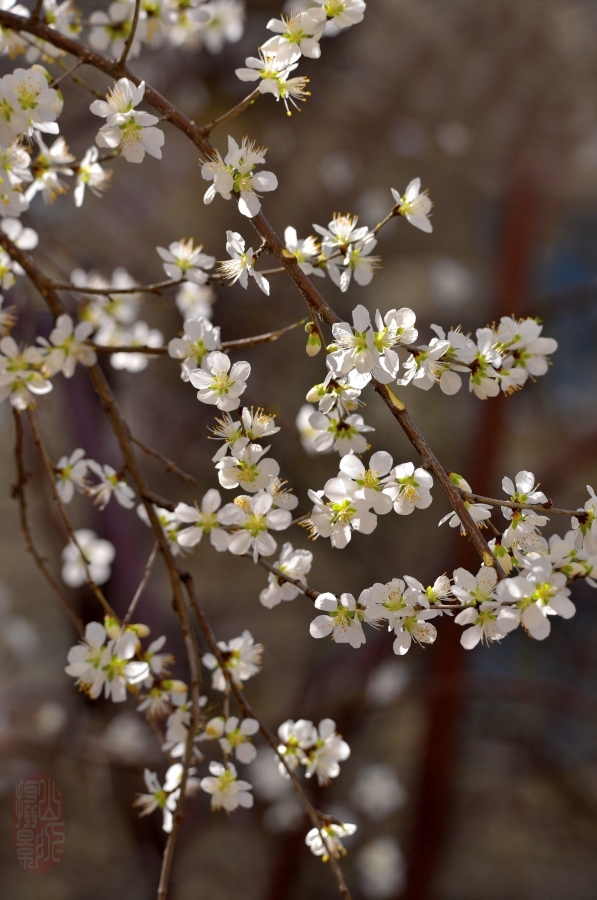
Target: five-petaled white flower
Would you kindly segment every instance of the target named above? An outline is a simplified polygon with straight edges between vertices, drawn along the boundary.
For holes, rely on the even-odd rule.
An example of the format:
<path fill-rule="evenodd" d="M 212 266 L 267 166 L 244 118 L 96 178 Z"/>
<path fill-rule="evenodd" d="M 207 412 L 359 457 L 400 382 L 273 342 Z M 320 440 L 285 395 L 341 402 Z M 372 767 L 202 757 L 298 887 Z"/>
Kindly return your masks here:
<path fill-rule="evenodd" d="M 466 649 L 472 649 L 480 642 L 489 643 L 503 639 L 508 633 L 518 627 L 520 620 L 520 614 L 518 610 L 507 606 L 502 606 L 499 602 L 492 600 L 484 600 L 476 607 L 471 607 L 460 612 L 455 619 L 456 624 L 472 626 L 465 630 L 461 636 L 461 644 Z"/>
<path fill-rule="evenodd" d="M 76 169 L 76 184 L 74 192 L 75 205 L 80 208 L 83 203 L 86 187 L 89 187 L 90 191 L 97 196 L 100 197 L 109 189 L 112 174 L 112 170 L 105 170 L 98 161 L 99 153 L 97 147 L 91 147 L 86 152 Z"/>
<path fill-rule="evenodd" d="M 221 499 L 219 492 L 214 489 L 209 489 L 203 498 L 200 507 L 179 503 L 175 509 L 176 520 L 188 527 L 181 528 L 177 534 L 177 541 L 183 548 L 191 548 L 197 545 L 205 534 L 209 537 L 211 545 L 218 551 L 222 552 L 228 549 L 230 536 L 225 528 L 238 523 L 242 516 L 238 507 L 234 504 L 227 504 L 220 509 Z"/>
<path fill-rule="evenodd" d="M 196 284 L 203 284 L 209 279 L 206 271 L 214 267 L 215 257 L 202 253 L 203 245 L 195 246 L 192 237 L 187 241 L 181 239 L 170 244 L 168 249 L 161 247 L 156 248 L 159 255 L 163 261 L 163 269 L 171 280 L 178 281 L 184 278 Z"/>
<path fill-rule="evenodd" d="M 279 464 L 271 457 L 263 458 L 269 447 L 264 448 L 257 444 L 248 444 L 243 447 L 231 449 L 231 456 L 226 456 L 217 463 L 218 479 L 223 488 L 230 489 L 241 487 L 250 494 L 268 488 L 272 481 L 279 473 Z"/>
<path fill-rule="evenodd" d="M 329 784 L 330 779 L 335 778 L 340 774 L 340 762 L 345 761 L 350 755 L 350 747 L 336 732 L 336 724 L 334 720 L 327 718 L 320 721 L 317 730 L 313 747 L 309 753 L 306 762 L 305 776 L 309 778 L 316 774 L 320 787 Z"/>
<path fill-rule="evenodd" d="M 272 495 L 262 490 L 250 497 L 246 495 L 237 496 L 234 501 L 238 506 L 241 514 L 236 524 L 228 546 L 229 551 L 235 555 L 245 555 L 251 550 L 255 563 L 259 556 L 268 556 L 274 554 L 277 548 L 277 543 L 270 533 L 268 529 L 279 531 L 287 529 L 290 525 L 292 518 L 291 514 L 287 509 L 273 508 L 273 500 Z"/>
<path fill-rule="evenodd" d="M 22 352 L 12 337 L 6 336 L 0 340 L 0 402 L 9 397 L 11 405 L 17 409 L 22 410 L 36 406 L 34 396 L 46 394 L 52 390 L 52 384 L 48 378 L 49 370 L 44 368 L 44 355 L 40 349 L 32 346 L 25 348 Z"/>
<path fill-rule="evenodd" d="M 340 462 L 340 471 L 354 481 L 358 488 L 354 494 L 355 498 L 365 500 L 378 516 L 390 512 L 392 508 L 392 499 L 384 486 L 385 478 L 392 467 L 393 461 L 389 453 L 381 450 L 371 455 L 368 469 L 356 455 L 350 454 L 343 457 Z"/>
<path fill-rule="evenodd" d="M 342 457 L 350 453 L 361 454 L 367 450 L 368 444 L 364 433 L 375 430 L 372 426 L 366 426 L 363 417 L 359 414 L 353 414 L 345 418 L 337 418 L 325 415 L 320 412 L 313 412 L 308 418 L 308 424 L 316 432 L 311 441 L 314 450 L 318 452 L 326 452 L 332 448 Z"/>
<path fill-rule="evenodd" d="M 75 488 L 80 492 L 84 492 L 86 487 L 87 461 L 85 458 L 85 451 L 79 448 L 72 452 L 70 457 L 64 456 L 59 459 L 55 467 L 56 473 L 56 488 L 63 503 L 68 504 L 73 499 Z"/>
<path fill-rule="evenodd" d="M 224 753 L 228 755 L 234 754 L 237 760 L 244 764 L 249 764 L 256 758 L 257 752 L 250 738 L 259 731 L 259 722 L 252 718 L 245 718 L 239 723 L 238 717 L 232 716 L 224 723 L 222 717 L 223 729 L 219 742 Z"/>
<path fill-rule="evenodd" d="M 109 579 L 111 572 L 111 564 L 115 556 L 115 548 L 109 541 L 98 538 L 94 531 L 87 529 L 81 529 L 74 532 L 78 545 L 78 547 L 71 541 L 64 549 L 62 553 L 62 578 L 67 585 L 74 588 L 82 586 L 86 581 L 87 577 L 84 562 L 81 555 L 83 553 L 87 562 L 90 575 L 94 582 L 99 585 L 103 584 Z"/>
<path fill-rule="evenodd" d="M 433 478 L 424 468 L 415 468 L 413 463 L 409 462 L 396 466 L 383 481 L 383 491 L 393 502 L 395 512 L 401 515 L 408 515 L 412 513 L 415 507 L 419 509 L 426 509 L 432 502 L 431 489 L 433 485 Z"/>
<path fill-rule="evenodd" d="M 260 670 L 263 645 L 255 642 L 250 632 L 246 629 L 240 637 L 233 639 L 227 643 L 220 640 L 217 645 L 222 654 L 225 669 L 233 682 L 238 685 L 257 674 Z M 212 689 L 224 692 L 227 686 L 227 680 L 215 655 L 208 653 L 203 655 L 202 662 L 212 673 Z"/>
<path fill-rule="evenodd" d="M 429 216 L 433 205 L 426 192 L 421 193 L 420 189 L 421 185 L 421 178 L 415 178 L 408 185 L 403 196 L 396 190 L 392 188 L 391 191 L 399 211 L 399 214 L 405 217 L 410 224 L 427 233 L 431 233 L 433 229 Z"/>
<path fill-rule="evenodd" d="M 245 241 L 239 233 L 227 231 L 227 238 L 226 249 L 231 258 L 220 262 L 219 269 L 223 276 L 233 284 L 238 281 L 243 288 L 247 289 L 249 276 L 254 278 L 258 286 L 268 296 L 270 292 L 269 281 L 254 268 L 255 264 L 254 252 L 252 248 L 245 250 Z"/>
<path fill-rule="evenodd" d="M 309 490 L 309 496 L 314 504 L 310 517 L 310 523 L 314 536 L 329 537 L 334 548 L 343 549 L 350 542 L 353 530 L 368 534 L 375 530 L 377 523 L 377 516 L 371 512 L 369 500 L 357 498 L 357 485 L 341 471 L 337 477 L 327 481 L 323 490 L 317 492 Z M 328 502 L 324 501 L 324 496 L 328 498 Z"/>
<path fill-rule="evenodd" d="M 106 628 L 99 622 L 90 622 L 86 625 L 84 637 L 81 641 L 70 649 L 67 658 L 68 664 L 65 668 L 65 672 L 70 676 L 77 679 L 76 683 L 85 691 L 89 691 L 94 681 L 100 665 L 107 636 Z"/>
<path fill-rule="evenodd" d="M 346 852 L 341 839 L 355 833 L 357 829 L 357 825 L 349 823 L 337 824 L 330 823 L 328 824 L 322 824 L 320 828 L 312 828 L 306 835 L 305 842 L 314 855 L 322 857 L 322 862 L 327 862 L 331 856 L 336 859 L 346 854 Z"/>
<path fill-rule="evenodd" d="M 168 345 L 168 352 L 170 357 L 182 360 L 181 371 L 181 377 L 183 381 L 189 381 L 190 374 L 193 370 L 202 367 L 209 354 L 218 348 L 220 341 L 220 328 L 211 324 L 205 317 L 201 316 L 197 318 L 190 318 L 185 321 L 183 334 L 182 338 L 173 338 Z"/>
<path fill-rule="evenodd" d="M 294 549 L 290 542 L 286 542 L 283 546 L 279 559 L 274 563 L 274 567 L 290 577 L 305 583 L 306 577 L 312 565 L 313 555 L 310 551 L 299 549 Z M 260 592 L 260 602 L 266 607 L 271 609 L 282 601 L 291 601 L 301 592 L 297 586 L 284 580 L 274 573 L 270 573 L 267 587 Z"/>
<path fill-rule="evenodd" d="M 333 640 L 338 643 L 348 643 L 355 649 L 359 648 L 366 640 L 362 625 L 362 621 L 373 622 L 379 621 L 380 610 L 376 604 L 362 605 L 360 597 L 358 603 L 351 593 L 342 593 L 339 601 L 333 593 L 326 592 L 319 594 L 315 602 L 315 608 L 324 611 L 324 615 L 317 616 L 310 624 L 310 634 L 315 638 L 322 638 L 332 634 Z M 368 595 L 362 599 L 369 600 Z"/>
<path fill-rule="evenodd" d="M 91 104 L 90 109 L 94 114 L 107 119 L 107 123 L 99 131 L 96 137 L 97 146 L 113 149 L 118 149 L 128 162 L 141 163 L 146 152 L 159 159 L 163 158 L 161 148 L 164 143 L 164 132 L 154 127 L 159 120 L 156 116 L 134 109 L 143 99 L 145 88 L 144 81 L 137 88 L 128 78 L 121 78 L 109 92 L 106 101 L 96 100 Z"/>
<path fill-rule="evenodd" d="M 80 322 L 75 326 L 69 314 L 62 314 L 56 319 L 56 324 L 49 337 L 49 343 L 40 337 L 37 341 L 48 349 L 44 361 L 53 375 L 62 372 L 65 377 L 69 378 L 74 375 L 77 362 L 87 367 L 94 366 L 97 360 L 95 350 L 86 343 L 93 329 L 92 323 L 87 321 Z"/>
<path fill-rule="evenodd" d="M 88 495 L 92 497 L 100 510 L 103 510 L 113 495 L 121 506 L 125 508 L 133 508 L 135 500 L 135 492 L 118 474 L 112 467 L 106 464 L 102 465 L 94 460 L 88 460 L 88 469 L 96 475 L 99 480 L 98 484 L 87 487 L 86 491 Z"/>
<path fill-rule="evenodd" d="M 195 369 L 189 372 L 189 382 L 198 389 L 197 398 L 202 402 L 212 405 L 216 405 L 219 410 L 227 411 L 237 409 L 240 404 L 240 397 L 246 388 L 246 382 L 250 374 L 251 368 L 248 362 L 242 361 L 237 362 L 232 365 L 228 356 L 220 351 L 215 351 L 210 353 L 201 369 Z"/>
<path fill-rule="evenodd" d="M 229 813 L 239 807 L 249 808 L 253 806 L 253 796 L 250 792 L 252 788 L 251 783 L 237 778 L 236 768 L 231 762 L 225 766 L 217 762 L 211 762 L 209 768 L 211 775 L 203 778 L 200 783 L 203 790 L 211 795 L 211 809 L 215 810 L 223 808 Z"/>
<path fill-rule="evenodd" d="M 301 55 L 316 59 L 320 57 L 321 53 L 319 42 L 327 20 L 325 11 L 317 8 L 312 8 L 305 11 L 292 14 L 289 18 L 271 19 L 267 24 L 268 29 L 275 32 L 276 36 L 269 39 L 263 44 L 262 49 L 267 52 L 274 52 L 280 61 L 290 63 L 299 59 Z"/>
<path fill-rule="evenodd" d="M 224 160 L 218 152 L 202 166 L 202 178 L 213 182 L 204 194 L 204 203 L 210 204 L 218 192 L 226 200 L 231 199 L 233 193 L 238 194 L 239 211 L 244 215 L 251 218 L 259 213 L 261 206 L 258 192 L 274 191 L 279 186 L 275 174 L 267 171 L 254 172 L 255 165 L 265 162 L 266 148 L 256 148 L 254 143 L 245 137 L 240 145 L 229 135 L 228 140 L 228 152 Z"/>

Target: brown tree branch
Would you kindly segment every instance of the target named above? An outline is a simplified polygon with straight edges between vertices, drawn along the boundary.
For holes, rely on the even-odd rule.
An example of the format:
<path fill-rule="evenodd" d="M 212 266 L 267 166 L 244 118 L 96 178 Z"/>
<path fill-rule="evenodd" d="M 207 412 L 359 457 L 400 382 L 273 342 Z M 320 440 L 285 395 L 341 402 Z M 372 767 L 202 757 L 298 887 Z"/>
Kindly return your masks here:
<path fill-rule="evenodd" d="M 167 471 L 176 474 L 182 479 L 188 483 L 197 484 L 197 479 L 180 468 L 172 461 L 154 449 L 145 444 L 137 438 L 131 435 L 131 440 L 147 454 L 155 458 L 162 464 Z"/>
<path fill-rule="evenodd" d="M 17 501 L 19 506 L 20 524 L 26 548 L 31 555 L 42 574 L 58 598 L 61 605 L 73 623 L 80 637 L 84 634 L 84 625 L 82 620 L 73 608 L 61 587 L 46 565 L 46 560 L 35 547 L 28 519 L 27 501 L 25 490 L 28 478 L 23 459 L 23 430 L 20 412 L 13 410 L 15 429 L 15 448 L 14 452 L 17 474 L 17 480 L 12 489 L 12 495 Z"/>
<path fill-rule="evenodd" d="M 53 499 L 57 506 L 66 531 L 70 540 L 78 550 L 84 567 L 87 584 L 92 591 L 103 608 L 106 614 L 118 620 L 117 616 L 100 588 L 93 579 L 90 572 L 89 563 L 79 543 L 64 504 L 56 488 L 55 471 L 40 433 L 33 412 L 29 409 L 27 412 L 35 443 L 40 455 L 51 488 Z"/>
<path fill-rule="evenodd" d="M 227 684 L 229 691 L 233 693 L 244 715 L 255 719 L 259 724 L 261 734 L 285 767 L 294 788 L 312 824 L 320 833 L 324 846 L 328 847 L 327 840 L 321 829 L 332 821 L 332 818 L 321 813 L 312 805 L 305 793 L 293 769 L 288 763 L 284 755 L 278 751 L 279 742 L 275 736 L 256 714 L 246 699 L 243 690 L 232 678 L 229 671 L 210 624 L 199 602 L 192 577 L 189 573 L 182 573 L 181 578 L 185 585 L 193 609 L 205 640 L 210 650 L 217 660 Z M 339 890 L 344 900 L 351 900 L 351 896 L 343 875 L 341 868 L 330 851 L 330 864 L 334 875 L 337 881 Z"/>

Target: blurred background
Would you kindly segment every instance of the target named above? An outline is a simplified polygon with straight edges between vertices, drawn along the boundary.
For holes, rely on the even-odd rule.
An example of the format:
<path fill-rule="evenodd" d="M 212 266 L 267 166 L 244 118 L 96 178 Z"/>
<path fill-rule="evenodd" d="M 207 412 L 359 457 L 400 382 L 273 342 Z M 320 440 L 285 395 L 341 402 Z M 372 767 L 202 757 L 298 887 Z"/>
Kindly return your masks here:
<path fill-rule="evenodd" d="M 362 302 L 371 310 L 410 306 L 417 312 L 420 340 L 431 338 L 430 323 L 473 330 L 506 315 L 538 315 L 560 346 L 548 375 L 511 397 L 479 402 L 464 389 L 454 397 L 406 388 L 401 395 L 445 467 L 463 473 L 477 492 L 499 497 L 502 476 L 530 468 L 556 506 L 577 507 L 597 480 L 597 243 L 597 4 L 592 0 L 372 0 L 362 24 L 322 42 L 321 61 L 302 60 L 298 72 L 312 77 L 310 99 L 292 118 L 268 95 L 231 124 L 230 133 L 262 142 L 281 186 L 263 205 L 277 233 L 294 224 L 302 238 L 337 212 L 356 212 L 371 227 L 391 209 L 391 193 L 419 175 L 435 204 L 431 237 L 395 220 L 379 236 L 383 267 L 369 286 L 342 294 L 327 280 L 317 284 L 341 316 Z M 389 635 L 369 629 L 361 651 L 308 636 L 313 607 L 302 598 L 267 611 L 258 601 L 267 575 L 244 560 L 218 557 L 205 542 L 187 559 L 218 639 L 229 640 L 246 628 L 265 645 L 263 672 L 246 686 L 247 698 L 274 731 L 284 719 L 332 717 L 353 750 L 339 777 L 323 792 L 306 783 L 317 807 L 359 825 L 344 866 L 355 900 L 513 900 L 594 900 L 597 889 L 597 615 L 594 592 L 575 584 L 576 618 L 556 621 L 547 642 L 534 642 L 519 629 L 502 644 L 462 651 L 459 628 L 440 618 L 436 646 L 395 658 Z M 163 775 L 166 767 L 155 737 L 130 700 L 123 706 L 85 699 L 63 672 L 67 653 L 77 636 L 24 549 L 11 488 L 14 479 L 12 415 L 6 402 L 0 408 L 0 604 L 1 896 L 17 900 L 106 900 L 115 896 L 144 900 L 155 895 L 164 840 L 159 816 L 139 819 L 131 805 L 146 766 Z M 155 247 L 191 235 L 219 260 L 225 258 L 225 230 L 234 229 L 257 247 L 250 223 L 219 197 L 207 208 L 195 149 L 180 133 L 167 126 L 163 162 L 147 157 L 140 167 L 115 160 L 112 189 L 102 201 L 90 195 L 78 211 L 70 194 L 45 207 L 38 193 L 23 221 L 41 234 L 35 258 L 46 272 L 65 280 L 76 267 L 108 277 L 121 265 L 141 284 L 164 277 Z M 171 900 L 327 900 L 338 895 L 330 872 L 304 847 L 307 820 L 275 772 L 267 747 L 247 771 L 257 799 L 254 810 L 211 814 L 206 793 L 188 801 L 172 879 Z M 320 541 L 312 548 L 302 530 L 288 538 L 316 554 L 309 584 L 318 589 L 358 592 L 375 582 L 411 574 L 426 584 L 462 564 L 475 572 L 478 564 L 466 541 L 437 523 L 449 507 L 436 487 L 432 506 L 407 518 L 386 516 L 371 539 L 357 534 L 344 552 Z M 199 478 L 196 492 L 145 457 L 142 462 L 156 492 L 190 503 L 216 484 L 206 432 L 213 415 L 179 379 L 178 365 L 161 356 L 139 374 L 103 365 L 135 434 Z M 337 456 L 307 457 L 294 422 L 309 387 L 323 378 L 324 361 L 304 354 L 304 334 L 299 329 L 276 342 L 241 354 L 253 367 L 246 400 L 278 415 L 272 450 L 306 513 L 308 487 L 318 489 L 336 472 Z M 265 23 L 281 9 L 269 0 L 248 0 L 244 35 L 214 56 L 204 49 L 145 51 L 131 67 L 200 123 L 220 114 L 248 93 L 233 71 L 266 39 Z M 49 874 L 28 874 L 19 867 L 9 835 L 15 784 L 39 770 L 53 777 L 63 794 L 67 827 L 64 858 Z M 54 460 L 80 446 L 93 458 L 120 467 L 119 455 L 85 371 L 79 371 L 39 402 L 39 419 Z M 140 580 L 153 540 L 141 520 L 112 502 L 101 515 L 82 497 L 70 506 L 76 527 L 90 527 L 117 547 L 107 597 L 123 614 Z M 269 299 L 254 286 L 218 289 L 212 318 L 228 340 L 285 326 L 305 314 L 301 299 L 288 280 L 274 275 Z M 57 572 L 65 540 L 28 438 L 26 453 L 35 536 Z M 137 614 L 176 654 L 175 676 L 188 678 L 164 572 L 157 565 Z M 61 131 L 78 157 L 92 144 L 98 126 L 84 89 L 65 83 Z M 364 412 L 374 450 L 387 449 L 398 463 L 418 459 L 386 410 L 370 393 Z M 23 279 L 6 295 L 19 309 L 18 339 L 30 342 L 51 329 L 51 320 Z M 172 296 L 143 296 L 140 317 L 170 340 L 183 323 Z M 71 597 L 84 620 L 99 618 L 94 598 L 83 588 Z M 109 82 L 87 68 L 83 77 L 103 91 Z M 226 147 L 226 128 L 213 134 L 219 149 Z M 545 529 L 566 531 L 566 519 Z"/>

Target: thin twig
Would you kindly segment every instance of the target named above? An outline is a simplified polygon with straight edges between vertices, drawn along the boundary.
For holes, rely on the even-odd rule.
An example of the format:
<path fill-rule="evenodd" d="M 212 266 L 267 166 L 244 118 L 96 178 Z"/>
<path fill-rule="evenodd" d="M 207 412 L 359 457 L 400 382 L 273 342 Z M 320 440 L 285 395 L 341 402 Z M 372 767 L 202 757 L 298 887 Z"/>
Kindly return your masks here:
<path fill-rule="evenodd" d="M 39 21 L 43 8 L 44 0 L 36 0 L 36 3 L 31 15 L 31 21 Z"/>
<path fill-rule="evenodd" d="M 137 589 L 125 616 L 122 622 L 122 629 L 124 629 L 129 622 L 140 598 L 148 582 L 152 569 L 155 558 L 159 549 L 159 544 L 155 542 L 152 550 L 145 567 L 142 579 Z"/>
<path fill-rule="evenodd" d="M 135 0 L 135 6 L 130 31 L 125 43 L 125 45 L 121 56 L 119 60 L 119 65 L 122 66 L 125 64 L 133 43 L 138 24 L 141 0 Z"/>
<path fill-rule="evenodd" d="M 70 76 L 79 68 L 84 64 L 81 60 L 77 60 L 73 66 L 49 84 L 49 88 L 55 88 L 63 81 Z"/>
<path fill-rule="evenodd" d="M 232 119 L 247 109 L 250 104 L 256 100 L 260 93 L 259 89 L 257 88 L 235 106 L 222 115 L 206 125 L 201 127 L 199 130 L 206 138 L 216 128 Z"/>
<path fill-rule="evenodd" d="M 160 282 L 144 285 L 120 288 L 113 287 L 97 288 L 78 285 L 68 282 L 62 282 L 56 281 L 52 282 L 54 289 L 58 291 L 70 291 L 74 293 L 106 296 L 142 293 L 149 293 L 160 294 L 164 289 L 186 283 L 185 279 L 177 280 L 170 279 Z"/>
<path fill-rule="evenodd" d="M 332 820 L 328 817 L 316 810 L 306 795 L 294 771 L 283 754 L 278 750 L 279 742 L 274 735 L 256 714 L 246 699 L 242 689 L 231 676 L 210 624 L 204 613 L 197 596 L 192 578 L 189 573 L 182 573 L 181 578 L 185 585 L 190 601 L 206 643 L 218 662 L 229 690 L 233 693 L 244 715 L 255 719 L 259 724 L 260 732 L 285 767 L 294 788 L 312 824 L 320 833 L 324 846 L 328 846 L 326 838 L 321 829 Z M 347 900 L 351 900 L 351 896 L 347 886 L 341 868 L 330 851 L 330 863 L 341 894 Z"/>
<path fill-rule="evenodd" d="M 183 636 L 186 645 L 191 675 L 191 706 L 187 737 L 183 762 L 183 770 L 179 786 L 180 793 L 173 818 L 173 826 L 167 841 L 163 856 L 157 895 L 157 900 L 166 900 L 168 891 L 169 881 L 177 839 L 183 820 L 183 811 L 185 800 L 186 785 L 188 780 L 189 770 L 193 759 L 195 734 L 199 717 L 199 703 L 201 680 L 200 654 L 189 622 L 187 609 L 181 592 L 180 598 L 176 603 Z"/>
<path fill-rule="evenodd" d="M 84 569 L 87 583 L 107 614 L 112 617 L 118 618 L 102 591 L 91 575 L 88 561 L 82 548 L 79 543 L 65 506 L 56 488 L 55 473 L 54 468 L 40 434 L 33 411 L 27 410 L 28 416 L 34 439 L 47 475 L 53 498 L 57 506 L 68 536 L 79 552 Z"/>
<path fill-rule="evenodd" d="M 19 506 L 20 524 L 26 548 L 33 558 L 40 571 L 58 598 L 61 605 L 73 623 L 80 636 L 84 635 L 84 625 L 82 619 L 72 607 L 63 590 L 46 565 L 46 560 L 35 547 L 28 519 L 27 502 L 25 490 L 28 478 L 23 459 L 23 432 L 21 415 L 17 410 L 13 409 L 15 428 L 15 448 L 14 452 L 17 474 L 17 480 L 12 489 L 12 495 L 17 501 Z"/>
<path fill-rule="evenodd" d="M 556 508 L 550 505 L 550 501 L 546 504 L 535 504 L 511 501 L 507 501 L 483 496 L 467 492 L 460 489 L 463 496 L 466 500 L 471 501 L 478 502 L 497 507 L 504 507 L 515 510 L 525 509 L 532 510 L 539 513 L 546 513 L 577 517 L 583 513 L 584 509 L 576 509 L 576 510 Z"/>
<path fill-rule="evenodd" d="M 234 349 L 239 349 L 275 341 L 287 333 L 305 324 L 308 320 L 304 318 L 297 322 L 274 331 L 244 338 L 221 342 L 217 348 L 224 352 Z M 168 347 L 150 347 L 145 345 L 137 346 L 106 346 L 88 342 L 91 347 L 98 353 L 110 355 L 118 353 L 141 353 L 151 355 L 168 355 Z"/>
<path fill-rule="evenodd" d="M 373 228 L 371 233 L 375 235 L 390 221 L 397 216 L 400 215 L 398 205 L 395 205 L 389 213 Z"/>
<path fill-rule="evenodd" d="M 181 469 L 172 461 L 154 449 L 145 444 L 137 438 L 131 435 L 131 440 L 147 454 L 158 460 L 164 467 L 167 471 L 176 474 L 182 479 L 188 483 L 197 484 L 197 479 L 193 476 Z"/>
<path fill-rule="evenodd" d="M 257 563 L 265 569 L 276 576 L 279 581 L 283 581 L 292 584 L 306 596 L 314 602 L 321 592 L 311 589 L 303 582 L 288 575 L 268 562 L 262 557 L 258 557 Z M 249 553 L 244 555 L 253 562 L 253 556 Z"/>
<path fill-rule="evenodd" d="M 291 331 L 304 325 L 308 319 L 304 318 L 290 325 L 274 331 L 250 337 L 228 341 L 220 342 L 220 350 L 225 351 L 237 348 L 242 348 L 275 341 L 282 336 Z"/>

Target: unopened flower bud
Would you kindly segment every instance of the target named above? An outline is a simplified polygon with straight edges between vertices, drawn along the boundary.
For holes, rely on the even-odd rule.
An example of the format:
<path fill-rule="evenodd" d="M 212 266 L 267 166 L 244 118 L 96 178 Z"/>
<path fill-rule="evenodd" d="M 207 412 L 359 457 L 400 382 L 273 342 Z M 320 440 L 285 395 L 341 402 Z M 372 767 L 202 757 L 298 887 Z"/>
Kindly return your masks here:
<path fill-rule="evenodd" d="M 119 621 L 114 616 L 106 615 L 104 621 L 104 625 L 107 633 L 110 639 L 115 639 L 119 637 L 121 630 Z"/>
<path fill-rule="evenodd" d="M 168 691 L 172 693 L 183 693 L 187 692 L 188 686 L 181 680 L 170 679 L 162 681 L 163 687 Z"/>
<path fill-rule="evenodd" d="M 134 632 L 138 638 L 142 638 L 147 637 L 150 633 L 150 629 L 147 625 L 139 623 L 128 625 L 126 630 Z"/>
<path fill-rule="evenodd" d="M 312 322 L 306 323 L 305 330 L 308 335 L 306 347 L 306 351 L 309 356 L 312 357 L 318 354 L 321 349 L 321 340 L 316 325 Z"/>

